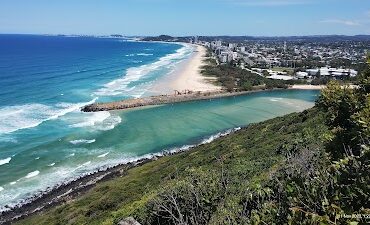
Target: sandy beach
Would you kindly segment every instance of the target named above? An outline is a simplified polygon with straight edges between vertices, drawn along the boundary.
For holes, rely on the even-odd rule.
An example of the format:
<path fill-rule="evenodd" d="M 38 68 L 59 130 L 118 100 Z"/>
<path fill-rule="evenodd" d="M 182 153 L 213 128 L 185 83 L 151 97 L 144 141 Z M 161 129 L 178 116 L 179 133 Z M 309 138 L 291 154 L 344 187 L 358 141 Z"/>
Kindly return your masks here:
<path fill-rule="evenodd" d="M 325 85 L 294 85 L 290 87 L 290 89 L 305 90 L 321 90 L 327 86 Z"/>
<path fill-rule="evenodd" d="M 205 63 L 204 61 L 206 53 L 206 48 L 202 46 L 198 45 L 191 45 L 194 47 L 194 51 L 188 60 L 187 59 L 179 64 L 175 70 L 171 73 L 165 76 L 156 82 L 150 90 L 150 93 L 154 95 L 165 94 L 174 94 L 175 90 L 180 91 L 188 90 L 193 91 L 218 91 L 222 88 L 213 84 L 212 82 L 215 81 L 215 78 L 203 76 L 200 72 L 202 67 Z"/>

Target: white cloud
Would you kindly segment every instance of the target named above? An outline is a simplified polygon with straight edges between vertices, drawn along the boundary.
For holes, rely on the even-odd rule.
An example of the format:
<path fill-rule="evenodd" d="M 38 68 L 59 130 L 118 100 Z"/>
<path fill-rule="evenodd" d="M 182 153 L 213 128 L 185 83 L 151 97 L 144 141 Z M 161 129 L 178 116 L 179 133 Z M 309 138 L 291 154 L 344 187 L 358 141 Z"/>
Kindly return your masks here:
<path fill-rule="evenodd" d="M 333 19 L 332 19 L 327 19 L 329 20 L 323 20 L 319 22 L 324 23 L 328 23 L 339 24 L 349 26 L 359 26 L 361 25 L 358 21 L 350 20 Z"/>
<path fill-rule="evenodd" d="M 280 6 L 297 5 L 308 4 L 312 2 L 311 0 L 227 0 L 225 1 L 231 2 L 235 4 L 249 6 Z"/>

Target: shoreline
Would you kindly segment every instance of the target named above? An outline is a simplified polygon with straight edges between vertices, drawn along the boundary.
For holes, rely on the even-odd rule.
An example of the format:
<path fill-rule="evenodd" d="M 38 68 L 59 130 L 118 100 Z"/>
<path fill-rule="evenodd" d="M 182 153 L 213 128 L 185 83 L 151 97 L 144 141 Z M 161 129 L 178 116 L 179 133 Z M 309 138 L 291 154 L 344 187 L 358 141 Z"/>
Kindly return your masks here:
<path fill-rule="evenodd" d="M 160 95 L 148 97 L 133 99 L 127 99 L 113 102 L 101 103 L 95 103 L 87 105 L 81 108 L 81 112 L 93 112 L 104 111 L 123 110 L 135 108 L 139 108 L 147 106 L 151 106 L 167 104 L 171 104 L 185 102 L 206 100 L 245 95 L 252 93 L 265 91 L 284 90 L 321 90 L 325 86 L 301 85 L 294 85 L 285 89 L 283 88 L 277 88 L 267 89 L 263 86 L 254 87 L 254 89 L 249 91 L 229 92 L 224 91 L 202 92 L 190 92 L 180 93 L 169 95 Z"/>
<path fill-rule="evenodd" d="M 242 128 L 238 127 L 219 132 L 213 135 L 200 138 L 202 141 L 196 143 L 173 148 L 168 150 L 164 150 L 154 153 L 146 154 L 130 161 L 124 162 L 118 164 L 100 168 L 94 171 L 82 175 L 73 179 L 48 188 L 44 191 L 34 195 L 29 198 L 25 199 L 17 205 L 11 207 L 6 211 L 0 212 L 0 218 L 1 216 L 0 224 L 7 224 L 9 223 L 43 211 L 70 201 L 81 196 L 95 186 L 97 183 L 113 179 L 119 176 L 124 176 L 126 172 L 130 169 L 158 159 L 159 158 L 189 151 L 198 146 L 208 143 L 217 139 L 235 132 Z M 286 89 L 262 89 L 237 93 L 240 95 L 252 94 L 252 93 L 273 91 L 282 90 L 295 90 L 291 88 Z M 236 95 L 229 96 L 224 96 L 219 98 L 227 97 L 231 97 Z M 207 139 L 210 140 L 212 136 L 212 141 L 207 142 Z M 247 127 L 247 125 L 241 127 Z"/>
<path fill-rule="evenodd" d="M 47 188 L 46 191 L 37 194 L 25 200 L 21 203 L 8 211 L 0 212 L 0 224 L 4 223 L 1 219 L 5 219 L 5 223 L 11 222 L 33 214 L 38 213 L 50 208 L 72 200 L 82 195 L 91 189 L 99 182 L 112 179 L 118 176 L 124 176 L 126 171 L 134 167 L 139 166 L 157 159 L 158 158 L 181 153 L 192 149 L 197 146 L 204 144 L 202 142 L 185 149 L 179 148 L 175 151 L 164 151 L 142 156 L 132 161 L 97 169 L 96 171 L 84 174 L 71 181 Z M 244 95 L 257 92 L 280 90 L 279 88 L 269 89 L 262 89 L 260 86 L 258 89 L 244 92 L 237 92 L 229 93 L 221 92 L 221 87 L 206 82 L 206 77 L 201 75 L 199 71 L 202 61 L 202 52 L 195 52 L 193 56 L 181 63 L 184 63 L 175 67 L 179 70 L 168 75 L 173 75 L 173 80 L 170 82 L 163 80 L 168 83 L 170 88 L 179 87 L 179 91 L 186 90 L 191 90 L 195 91 L 200 89 L 204 90 L 202 84 L 212 89 L 210 90 L 204 89 L 210 92 L 219 92 L 218 94 L 211 96 L 212 94 L 204 96 L 199 99 L 184 100 L 191 101 L 204 100 L 214 98 L 225 98 L 240 95 Z M 221 137 L 227 135 L 236 131 L 235 130 L 220 136 Z M 287 88 L 290 89 L 301 89 L 299 88 Z M 151 105 L 158 105 L 156 104 L 148 104 Z M 12 220 L 7 220 L 8 217 Z"/>
<path fill-rule="evenodd" d="M 131 161 L 117 164 L 107 167 L 101 168 L 95 171 L 88 173 L 69 181 L 47 188 L 45 191 L 23 200 L 24 202 L 9 208 L 9 210 L 0 212 L 0 224 L 8 224 L 44 211 L 75 199 L 83 195 L 94 187 L 100 182 L 108 181 L 120 176 L 124 176 L 128 170 L 159 159 L 160 158 L 174 155 L 189 151 L 201 145 L 210 143 L 216 140 L 241 130 L 244 127 L 237 127 L 225 130 L 212 135 L 201 138 L 201 141 L 194 144 L 184 145 L 180 147 L 175 147 L 168 150 L 164 150 L 154 153 L 146 154 Z"/>
<path fill-rule="evenodd" d="M 152 87 L 147 91 L 152 95 L 158 95 L 173 94 L 175 90 L 181 92 L 186 90 L 194 92 L 203 91 L 211 92 L 212 91 L 219 91 L 223 88 L 214 84 L 211 82 L 217 80 L 216 78 L 204 76 L 201 73 L 201 67 L 206 65 L 205 58 L 206 60 L 206 49 L 204 46 L 191 44 L 186 44 L 194 49 L 190 57 L 178 63 L 173 71 L 165 75 L 157 80 Z"/>

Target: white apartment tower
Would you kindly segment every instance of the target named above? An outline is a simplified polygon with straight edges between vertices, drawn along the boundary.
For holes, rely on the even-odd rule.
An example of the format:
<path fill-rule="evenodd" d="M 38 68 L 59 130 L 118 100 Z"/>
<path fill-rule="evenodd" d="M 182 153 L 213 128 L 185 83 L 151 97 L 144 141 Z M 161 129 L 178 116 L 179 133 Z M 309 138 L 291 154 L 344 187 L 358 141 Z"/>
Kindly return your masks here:
<path fill-rule="evenodd" d="M 286 53 L 287 48 L 287 44 L 285 40 L 284 42 L 284 53 Z"/>

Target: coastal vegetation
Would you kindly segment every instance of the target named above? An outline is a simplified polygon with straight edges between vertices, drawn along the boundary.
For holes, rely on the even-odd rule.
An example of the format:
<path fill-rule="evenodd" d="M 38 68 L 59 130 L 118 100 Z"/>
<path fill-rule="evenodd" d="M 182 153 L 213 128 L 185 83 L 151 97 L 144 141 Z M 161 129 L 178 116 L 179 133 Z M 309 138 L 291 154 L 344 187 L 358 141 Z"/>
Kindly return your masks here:
<path fill-rule="evenodd" d="M 223 86 L 226 90 L 230 92 L 237 91 L 247 91 L 261 89 L 286 88 L 288 88 L 289 83 L 279 80 L 272 80 L 258 75 L 246 70 L 234 66 L 230 64 L 218 65 L 213 59 L 208 59 L 207 64 L 203 66 L 201 71 L 202 75 L 207 76 L 213 76 L 217 78 L 219 85 Z"/>
<path fill-rule="evenodd" d="M 122 218 L 133 217 L 142 224 L 334 224 L 366 224 L 370 210 L 369 200 L 370 192 L 369 160 L 370 114 L 370 74 L 369 69 L 360 80 L 358 89 L 342 88 L 337 82 L 330 82 L 327 88 L 323 91 L 314 108 L 252 125 L 207 144 L 196 147 L 189 151 L 157 159 L 140 166 L 127 170 L 122 177 L 100 183 L 85 195 L 58 207 L 18 222 L 18 224 L 117 224 Z"/>
<path fill-rule="evenodd" d="M 301 113 L 296 113 L 283 117 L 252 125 L 238 132 L 219 139 L 211 143 L 194 148 L 190 151 L 171 156 L 167 156 L 127 171 L 125 176 L 101 183 L 86 194 L 75 200 L 51 210 L 28 218 L 19 222 L 19 224 L 116 224 L 120 219 L 131 216 L 143 224 L 180 224 L 179 220 L 185 221 L 189 224 L 196 220 L 198 224 L 225 224 L 241 220 L 246 221 L 254 210 L 261 206 L 263 202 L 269 198 L 266 194 L 272 192 L 264 186 L 269 184 L 271 177 L 281 166 L 285 165 L 285 155 L 302 145 L 300 138 L 307 137 L 314 139 L 315 143 L 309 145 L 323 147 L 320 140 L 314 137 L 327 130 L 322 113 L 315 109 Z M 176 210 L 176 204 L 181 213 L 171 210 Z"/>

